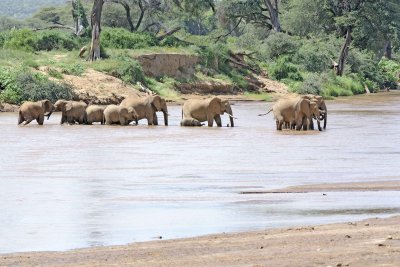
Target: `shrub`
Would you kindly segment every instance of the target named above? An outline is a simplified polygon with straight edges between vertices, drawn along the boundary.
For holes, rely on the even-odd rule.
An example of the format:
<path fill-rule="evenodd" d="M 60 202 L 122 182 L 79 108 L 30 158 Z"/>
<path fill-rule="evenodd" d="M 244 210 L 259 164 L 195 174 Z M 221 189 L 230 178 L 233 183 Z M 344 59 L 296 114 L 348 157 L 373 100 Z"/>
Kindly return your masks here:
<path fill-rule="evenodd" d="M 85 71 L 86 70 L 84 66 L 83 65 L 79 63 L 74 63 L 76 64 L 61 64 L 61 72 L 64 74 L 77 76 L 81 76 Z"/>
<path fill-rule="evenodd" d="M 148 47 L 157 45 L 158 41 L 156 37 L 149 33 L 140 33 L 136 32 L 132 33 L 125 29 L 119 28 L 121 29 L 113 28 L 104 28 L 102 32 L 101 40 L 105 48 L 131 49 L 136 49 Z"/>
<path fill-rule="evenodd" d="M 4 42 L 4 48 L 17 49 L 19 49 L 27 51 L 34 51 L 35 49 L 35 36 L 33 32 L 33 31 L 26 29 L 21 29 L 19 30 L 11 30 L 6 36 L 6 38 Z"/>
<path fill-rule="evenodd" d="M 161 47 L 162 46 L 171 47 L 186 47 L 190 44 L 179 39 L 174 36 L 168 36 L 160 42 Z"/>
<path fill-rule="evenodd" d="M 213 45 L 206 47 L 204 47 L 200 48 L 198 52 L 200 56 L 201 60 L 201 64 L 205 66 L 206 68 L 210 68 L 221 71 L 224 73 L 228 73 L 231 69 L 228 62 L 229 55 L 229 51 L 227 47 L 223 45 L 219 44 L 215 45 Z"/>
<path fill-rule="evenodd" d="M 306 77 L 302 83 L 296 83 L 296 88 L 294 88 L 294 91 L 300 94 L 308 94 L 321 95 L 322 91 L 322 87 L 325 78 L 321 78 L 320 74 L 315 73 L 311 73 Z"/>
<path fill-rule="evenodd" d="M 70 51 L 74 49 L 78 49 L 79 47 L 78 43 L 76 40 L 71 34 L 63 33 L 56 31 L 44 31 L 37 35 L 37 39 L 35 45 L 35 50 L 40 51 L 42 50 L 47 51 L 61 49 L 65 49 Z"/>
<path fill-rule="evenodd" d="M 264 44 L 260 48 L 260 53 L 264 59 L 275 59 L 284 55 L 293 55 L 297 50 L 300 45 L 300 40 L 296 37 L 290 36 L 284 33 L 278 33 L 272 32 L 265 40 Z"/>
<path fill-rule="evenodd" d="M 36 101 L 44 99 L 47 99 L 54 102 L 61 98 L 66 99 L 72 99 L 72 90 L 70 86 L 64 83 L 60 84 L 54 82 L 50 80 L 44 75 L 38 73 L 34 73 L 26 69 L 13 70 L 2 68 L 0 71 L 0 82 L 2 90 L 0 94 L 0 101 L 15 104 L 19 104 L 25 101 Z"/>
<path fill-rule="evenodd" d="M 287 79 L 293 80 L 296 81 L 301 81 L 304 79 L 301 75 L 297 66 L 293 64 L 288 56 L 283 56 L 278 59 L 275 63 L 270 66 L 270 70 L 269 71 L 272 77 L 278 80 Z"/>
<path fill-rule="evenodd" d="M 116 69 L 114 75 L 115 76 L 128 83 L 135 84 L 139 82 L 145 83 L 145 76 L 142 68 L 139 62 L 127 56 L 125 57 L 120 57 L 119 59 L 120 63 Z"/>

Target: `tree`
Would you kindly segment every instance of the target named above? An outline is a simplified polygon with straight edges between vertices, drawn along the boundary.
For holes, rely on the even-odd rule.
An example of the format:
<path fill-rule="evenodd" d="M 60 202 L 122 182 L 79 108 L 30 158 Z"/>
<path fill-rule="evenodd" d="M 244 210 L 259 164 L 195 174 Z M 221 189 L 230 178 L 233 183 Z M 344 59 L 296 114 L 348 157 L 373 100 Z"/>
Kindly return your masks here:
<path fill-rule="evenodd" d="M 89 55 L 89 59 L 90 61 L 94 61 L 100 59 L 101 56 L 100 51 L 100 35 L 101 29 L 100 25 L 101 21 L 101 15 L 104 2 L 104 0 L 94 0 L 94 2 L 91 14 L 92 39 L 91 43 L 91 47 Z"/>
<path fill-rule="evenodd" d="M 85 11 L 82 4 L 80 0 L 73 0 L 72 3 L 72 15 L 74 22 L 74 31 L 75 35 L 79 36 L 83 34 L 84 30 L 88 27 L 88 22 L 86 16 Z"/>

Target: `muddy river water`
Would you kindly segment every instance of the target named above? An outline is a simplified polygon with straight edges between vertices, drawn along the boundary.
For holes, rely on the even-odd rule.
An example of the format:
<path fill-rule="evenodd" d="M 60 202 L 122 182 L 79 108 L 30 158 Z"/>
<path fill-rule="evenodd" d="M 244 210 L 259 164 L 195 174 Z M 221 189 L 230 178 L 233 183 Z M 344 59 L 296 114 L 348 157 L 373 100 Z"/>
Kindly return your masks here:
<path fill-rule="evenodd" d="M 145 125 L 123 127 L 113 126 L 59 126 L 60 114 L 54 114 L 42 127 L 33 123 L 24 127 L 17 127 L 17 113 L 0 113 L 0 253 L 23 251 L 62 250 L 92 246 L 122 244 L 148 240 L 185 237 L 216 233 L 349 221 L 370 217 L 400 214 L 400 192 L 396 191 L 314 193 L 300 194 L 240 194 L 241 191 L 274 189 L 295 185 L 344 182 L 400 180 L 400 93 L 362 96 L 328 102 L 329 114 L 327 132 L 276 132 L 272 115 L 258 118 L 257 114 L 265 112 L 268 103 L 236 103 L 233 107 L 237 128 L 186 128 L 178 127 L 181 107 L 170 106 L 170 126 L 149 127 Z M 223 117 L 226 126 L 229 118 Z"/>

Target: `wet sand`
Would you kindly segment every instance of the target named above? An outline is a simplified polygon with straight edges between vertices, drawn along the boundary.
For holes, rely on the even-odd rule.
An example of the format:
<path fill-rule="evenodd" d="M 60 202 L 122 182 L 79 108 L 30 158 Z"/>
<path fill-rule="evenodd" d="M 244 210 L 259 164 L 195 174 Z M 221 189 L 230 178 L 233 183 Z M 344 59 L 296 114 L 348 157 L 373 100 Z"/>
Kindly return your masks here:
<path fill-rule="evenodd" d="M 137 243 L 123 246 L 101 247 L 59 252 L 19 253 L 0 256 L 0 266 L 145 266 L 400 266 L 400 215 L 391 218 L 381 219 L 369 219 L 362 221 L 309 227 L 291 228 L 240 233 L 211 235 L 193 238 Z"/>

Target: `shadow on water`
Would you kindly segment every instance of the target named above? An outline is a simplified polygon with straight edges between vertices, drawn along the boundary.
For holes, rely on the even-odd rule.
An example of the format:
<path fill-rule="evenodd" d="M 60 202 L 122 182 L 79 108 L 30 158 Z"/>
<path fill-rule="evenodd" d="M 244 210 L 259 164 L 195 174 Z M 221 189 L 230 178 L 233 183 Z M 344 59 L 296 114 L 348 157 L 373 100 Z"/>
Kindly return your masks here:
<path fill-rule="evenodd" d="M 319 194 L 237 194 L 242 191 L 277 189 L 293 185 L 349 182 L 398 180 L 400 156 L 400 94 L 348 98 L 328 102 L 329 118 L 327 131 L 300 132 L 276 131 L 272 115 L 258 117 L 266 108 L 265 103 L 237 103 L 233 106 L 237 128 L 179 128 L 180 106 L 170 106 L 171 127 L 147 127 L 143 122 L 138 126 L 125 127 L 89 126 L 62 126 L 58 124 L 60 117 L 57 113 L 43 126 L 32 124 L 25 127 L 17 127 L 17 114 L 0 114 L 0 237 L 0 253 L 37 250 L 61 250 L 90 246 L 120 244 L 153 239 L 158 236 L 165 238 L 183 237 L 215 233 L 344 221 L 399 213 L 400 192 L 363 192 Z M 223 117 L 224 126 L 229 118 Z"/>

